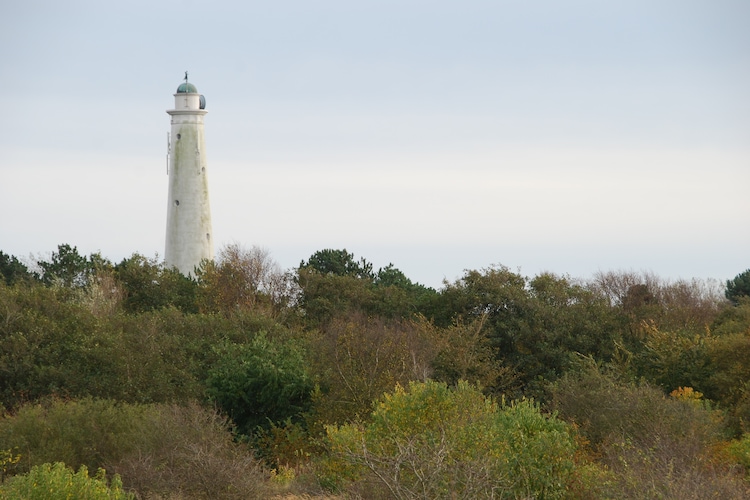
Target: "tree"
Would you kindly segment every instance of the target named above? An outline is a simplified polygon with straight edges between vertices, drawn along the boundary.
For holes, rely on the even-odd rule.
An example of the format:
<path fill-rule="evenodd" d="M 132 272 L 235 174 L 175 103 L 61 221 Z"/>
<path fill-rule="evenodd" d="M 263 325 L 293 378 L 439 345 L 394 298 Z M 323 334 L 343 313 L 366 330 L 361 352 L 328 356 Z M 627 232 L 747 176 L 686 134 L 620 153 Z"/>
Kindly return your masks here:
<path fill-rule="evenodd" d="M 702 392 L 706 392 L 709 388 L 709 379 L 717 368 L 712 365 L 709 355 L 709 349 L 714 339 L 709 333 L 695 334 L 690 332 L 661 330 L 651 323 L 646 323 L 643 327 L 645 334 L 642 351 L 632 359 L 633 370 L 637 376 L 643 378 L 651 383 L 662 387 L 666 393 L 681 387 L 687 386 L 692 387 Z"/>
<path fill-rule="evenodd" d="M 196 292 L 196 283 L 194 279 L 183 275 L 175 269 L 167 269 L 154 258 L 148 258 L 137 253 L 122 261 L 114 267 L 115 278 L 122 286 L 125 294 L 124 307 L 127 312 L 145 312 L 172 306 L 186 312 L 197 312 L 195 296 Z"/>
<path fill-rule="evenodd" d="M 619 327 L 612 309 L 604 299 L 581 286 L 549 273 L 544 273 L 530 280 L 500 265 L 480 271 L 467 271 L 464 276 L 452 284 L 447 284 L 439 296 L 435 319 L 437 326 L 448 327 L 451 323 L 463 321 L 468 322 L 483 317 L 482 329 L 497 357 L 497 362 L 516 373 L 519 385 L 516 389 L 525 394 L 539 396 L 544 381 L 554 380 L 569 369 L 574 358 L 579 354 L 591 354 L 603 359 L 609 359 L 614 351 L 614 342 Z"/>
<path fill-rule="evenodd" d="M 733 304 L 738 305 L 740 297 L 750 297 L 750 268 L 742 273 L 738 274 L 734 279 L 727 281 L 725 294 L 727 299 L 729 299 Z"/>
<path fill-rule="evenodd" d="M 29 271 L 27 266 L 22 263 L 14 256 L 6 254 L 0 251 L 0 274 L 7 285 L 12 285 L 18 282 L 24 281 L 28 281 L 34 278 L 34 274 Z"/>
<path fill-rule="evenodd" d="M 708 386 L 704 392 L 714 401 L 727 411 L 728 423 L 735 428 L 750 432 L 750 362 L 750 325 L 742 332 L 730 333 L 710 338 L 707 349 L 710 360 Z"/>
<path fill-rule="evenodd" d="M 373 401 L 398 384 L 406 385 L 413 380 L 426 380 L 431 374 L 431 364 L 439 347 L 432 330 L 414 322 L 404 321 L 389 321 L 376 317 L 369 317 L 359 312 L 354 312 L 347 316 L 338 316 L 325 325 L 311 337 L 311 344 L 316 347 L 311 353 L 311 361 L 320 382 L 320 391 L 316 392 L 312 411 L 313 417 L 317 422 L 328 423 L 347 421 L 363 417 L 371 411 Z"/>
<path fill-rule="evenodd" d="M 205 261 L 198 271 L 199 299 L 202 310 L 229 312 L 241 310 L 263 309 L 278 313 L 296 300 L 296 289 L 292 286 L 293 280 L 286 274 L 282 272 L 279 266 L 270 256 L 267 250 L 255 246 L 248 250 L 237 244 L 231 244 L 221 249 L 215 261 Z"/>
<path fill-rule="evenodd" d="M 76 247 L 72 247 L 68 244 L 60 244 L 56 252 L 53 252 L 49 261 L 40 261 L 38 264 L 42 271 L 41 280 L 47 285 L 58 283 L 65 287 L 72 288 L 84 288 L 88 285 L 89 280 L 96 270 L 96 264 L 105 262 L 103 258 L 98 254 L 88 258 L 80 254 Z"/>
<path fill-rule="evenodd" d="M 373 283 L 375 296 L 373 312 L 388 317 L 406 318 L 417 315 L 429 313 L 437 296 L 436 291 L 421 284 L 413 282 L 401 271 L 390 264 L 384 268 L 380 268 L 375 276 Z"/>
<path fill-rule="evenodd" d="M 512 392 L 518 386 L 518 374 L 511 368 L 497 362 L 498 354 L 483 330 L 487 315 L 473 319 L 467 323 L 459 321 L 447 328 L 439 328 L 423 319 L 418 322 L 418 326 L 431 332 L 427 337 L 433 340 L 437 354 L 432 361 L 433 375 L 434 380 L 445 382 L 450 386 L 456 386 L 462 379 L 486 388 L 491 388 L 492 392 L 499 394 Z"/>
<path fill-rule="evenodd" d="M 372 270 L 372 264 L 368 262 L 362 257 L 359 261 L 355 261 L 355 256 L 345 250 L 324 249 L 313 254 L 307 262 L 301 262 L 300 269 L 303 268 L 313 270 L 321 274 L 330 274 L 338 276 L 349 276 L 372 281 L 374 277 Z"/>
<path fill-rule="evenodd" d="M 372 265 L 363 258 L 357 261 L 353 255 L 344 250 L 327 250 L 317 251 L 307 262 L 303 261 L 297 271 L 297 281 L 300 291 L 300 305 L 309 324 L 316 325 L 329 321 L 337 315 L 345 316 L 357 311 L 392 319 L 407 318 L 425 312 L 437 295 L 434 290 L 412 282 L 399 270 L 390 264 L 376 273 L 372 273 Z"/>

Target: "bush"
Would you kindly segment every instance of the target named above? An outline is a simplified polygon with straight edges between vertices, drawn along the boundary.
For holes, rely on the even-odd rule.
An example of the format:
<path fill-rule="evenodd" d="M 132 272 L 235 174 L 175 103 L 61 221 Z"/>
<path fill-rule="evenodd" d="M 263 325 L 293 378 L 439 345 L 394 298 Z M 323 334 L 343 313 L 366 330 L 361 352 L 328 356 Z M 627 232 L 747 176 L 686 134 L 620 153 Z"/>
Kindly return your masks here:
<path fill-rule="evenodd" d="M 743 466 L 748 475 L 748 479 L 750 479 L 750 433 L 745 433 L 741 439 L 736 440 L 731 443 L 728 450 L 732 458 L 738 463 Z"/>
<path fill-rule="evenodd" d="M 612 441 L 635 440 L 645 445 L 668 440 L 678 440 L 689 436 L 699 448 L 711 443 L 722 436 L 717 414 L 709 410 L 705 404 L 666 398 L 665 394 L 658 389 L 647 385 L 638 385 L 622 382 L 603 372 L 595 366 L 590 366 L 575 374 L 568 374 L 551 386 L 551 406 L 564 418 L 575 422 L 581 432 L 595 448 Z"/>
<path fill-rule="evenodd" d="M 132 438 L 135 450 L 107 464 L 109 469 L 120 474 L 126 486 L 134 490 L 143 498 L 175 498 L 236 500 L 246 500 L 268 498 L 267 484 L 268 474 L 254 457 L 252 450 L 245 445 L 235 442 L 228 421 L 214 412 L 193 404 L 187 406 L 163 405 L 155 406 L 148 422 Z"/>
<path fill-rule="evenodd" d="M 180 494 L 188 498 L 265 498 L 266 473 L 254 458 L 251 450 L 235 441 L 228 422 L 213 411 L 193 404 L 183 406 L 159 404 L 137 405 L 98 400 L 86 399 L 79 401 L 52 401 L 44 404 L 22 406 L 14 416 L 6 415 L 0 422 L 0 450 L 4 450 L 3 468 L 10 474 L 24 473 L 44 463 L 64 461 L 74 468 L 82 466 L 92 470 L 104 468 L 120 474 L 126 487 L 134 490 L 140 495 L 163 495 Z"/>
<path fill-rule="evenodd" d="M 672 398 L 668 398 L 659 390 L 649 386 L 623 383 L 603 373 L 595 367 L 589 367 L 575 375 L 569 374 L 555 383 L 552 389 L 552 404 L 562 417 L 575 423 L 583 437 L 590 440 L 594 456 L 600 456 L 600 463 L 612 472 L 613 481 L 609 494 L 624 498 L 675 498 L 686 499 L 719 498 L 746 498 L 748 488 L 728 464 L 713 459 L 712 450 L 721 443 L 724 436 L 720 414 L 710 409 L 695 391 L 685 388 L 674 391 Z"/>
<path fill-rule="evenodd" d="M 296 419 L 309 407 L 313 384 L 308 374 L 302 349 L 294 343 L 270 340 L 262 331 L 248 344 L 225 343 L 216 349 L 217 359 L 208 374 L 207 384 L 210 397 L 237 425 L 239 432 L 250 436 L 258 427 L 266 428 L 273 423 L 282 422 L 289 418 Z"/>
<path fill-rule="evenodd" d="M 63 463 L 58 462 L 53 465 L 48 463 L 33 467 L 29 473 L 21 476 L 16 476 L 0 487 L 0 496 L 7 500 L 67 500 L 72 498 L 78 500 L 119 500 L 134 499 L 134 495 L 124 492 L 119 476 L 115 475 L 108 486 L 104 469 L 99 469 L 94 477 L 89 477 L 87 468 L 82 465 L 76 474 Z"/>
<path fill-rule="evenodd" d="M 460 382 L 454 390 L 441 383 L 429 381 L 424 383 L 411 383 L 407 390 L 398 386 L 394 392 L 384 396 L 365 425 L 352 424 L 327 428 L 332 458 L 322 479 L 334 485 L 339 478 L 348 479 L 350 488 L 372 497 L 388 493 L 394 498 L 563 498 L 574 468 L 572 457 L 575 447 L 567 425 L 561 421 L 541 414 L 537 405 L 529 401 L 499 405 L 487 398 L 476 388 L 465 382 Z"/>
<path fill-rule="evenodd" d="M 79 401 L 50 400 L 44 403 L 22 406 L 13 416 L 5 415 L 0 421 L 0 450 L 13 450 L 22 458 L 9 469 L 11 473 L 27 473 L 32 467 L 46 463 L 62 462 L 76 469 L 83 465 L 92 470 L 96 470 L 107 462 L 134 450 L 133 439 L 146 424 L 153 410 L 143 405 L 121 404 L 106 400 L 83 399 Z"/>

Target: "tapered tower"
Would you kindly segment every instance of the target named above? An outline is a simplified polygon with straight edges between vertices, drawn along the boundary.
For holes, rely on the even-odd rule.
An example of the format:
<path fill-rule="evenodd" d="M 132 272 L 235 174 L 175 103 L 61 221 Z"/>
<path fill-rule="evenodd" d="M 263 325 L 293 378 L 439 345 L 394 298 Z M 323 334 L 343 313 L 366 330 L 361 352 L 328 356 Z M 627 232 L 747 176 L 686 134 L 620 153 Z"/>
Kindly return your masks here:
<path fill-rule="evenodd" d="M 194 275 L 194 271 L 203 259 L 214 259 L 213 240 L 209 197 L 204 129 L 205 99 L 188 80 L 188 75 L 186 71 L 184 83 L 180 84 L 175 95 L 175 108 L 166 112 L 171 116 L 171 130 L 169 138 L 168 173 L 169 178 L 165 262 L 168 268 L 175 267 L 185 275 Z"/>

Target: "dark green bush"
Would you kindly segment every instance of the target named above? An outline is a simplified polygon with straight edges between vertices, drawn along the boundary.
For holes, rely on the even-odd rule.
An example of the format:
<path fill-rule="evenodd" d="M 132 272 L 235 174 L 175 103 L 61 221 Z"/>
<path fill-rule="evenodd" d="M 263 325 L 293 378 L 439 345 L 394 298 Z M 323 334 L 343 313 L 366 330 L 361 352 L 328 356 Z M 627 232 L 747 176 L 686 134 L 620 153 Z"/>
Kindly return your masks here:
<path fill-rule="evenodd" d="M 249 343 L 241 344 L 226 342 L 215 348 L 216 360 L 208 372 L 207 384 L 210 397 L 236 423 L 239 432 L 250 436 L 258 427 L 267 428 L 270 424 L 283 422 L 288 419 L 299 419 L 302 413 L 308 409 L 314 384 L 307 372 L 303 349 L 295 342 L 269 339 L 262 331 Z"/>

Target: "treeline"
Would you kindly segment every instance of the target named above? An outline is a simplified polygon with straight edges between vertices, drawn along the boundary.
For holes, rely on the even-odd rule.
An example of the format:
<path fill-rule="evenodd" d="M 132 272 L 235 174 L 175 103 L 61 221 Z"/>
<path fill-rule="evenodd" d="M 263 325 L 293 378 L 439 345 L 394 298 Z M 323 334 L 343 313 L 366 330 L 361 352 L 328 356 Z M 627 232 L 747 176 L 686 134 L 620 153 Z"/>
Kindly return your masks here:
<path fill-rule="evenodd" d="M 228 245 L 188 277 L 138 253 L 115 264 L 99 254 L 82 255 L 71 245 L 61 245 L 49 257 L 28 263 L 0 251 L 0 461 L 2 477 L 0 496 L 43 481 L 99 487 L 110 498 L 262 498 L 292 494 L 354 498 L 745 498 L 750 493 L 747 469 L 750 465 L 750 269 L 725 284 L 698 280 L 667 281 L 649 273 L 602 272 L 586 280 L 544 273 L 529 278 L 500 265 L 471 271 L 437 290 L 415 283 L 392 265 L 379 269 L 344 250 L 321 250 L 292 270 L 282 270 L 263 249 Z M 53 464 L 115 474 L 112 484 Z"/>

